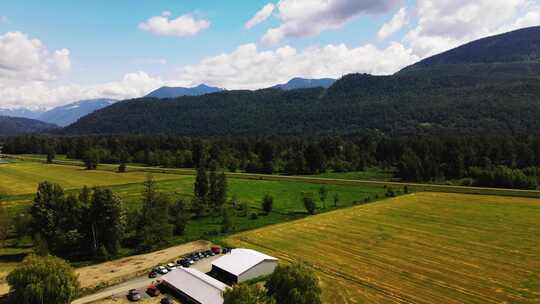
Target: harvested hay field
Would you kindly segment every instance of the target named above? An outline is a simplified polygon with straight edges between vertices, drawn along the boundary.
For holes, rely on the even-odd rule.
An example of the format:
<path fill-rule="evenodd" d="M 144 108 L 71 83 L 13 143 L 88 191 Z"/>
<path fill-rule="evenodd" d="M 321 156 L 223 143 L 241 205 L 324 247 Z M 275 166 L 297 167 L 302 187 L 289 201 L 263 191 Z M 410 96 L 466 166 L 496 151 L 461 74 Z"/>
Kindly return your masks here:
<path fill-rule="evenodd" d="M 91 170 L 86 170 L 81 167 L 64 165 L 46 164 L 35 162 L 16 162 L 8 164 L 3 164 L 0 168 L 0 193 L 7 195 L 15 195 L 35 193 L 40 182 L 47 181 L 60 184 L 66 189 L 79 189 L 86 185 L 90 187 L 97 186 L 105 186 L 135 183 L 142 183 L 146 178 L 149 173 L 143 172 L 137 172 L 117 173 L 109 171 Z M 152 176 L 157 180 L 164 180 L 177 179 L 182 178 L 175 175 L 156 173 Z"/>
<path fill-rule="evenodd" d="M 312 265 L 321 278 L 324 303 L 540 303 L 540 199 L 437 193 L 418 193 L 353 208 L 340 210 L 288 223 L 276 225 L 235 235 L 226 240 L 230 245 L 257 249 L 287 261 L 302 260 Z"/>

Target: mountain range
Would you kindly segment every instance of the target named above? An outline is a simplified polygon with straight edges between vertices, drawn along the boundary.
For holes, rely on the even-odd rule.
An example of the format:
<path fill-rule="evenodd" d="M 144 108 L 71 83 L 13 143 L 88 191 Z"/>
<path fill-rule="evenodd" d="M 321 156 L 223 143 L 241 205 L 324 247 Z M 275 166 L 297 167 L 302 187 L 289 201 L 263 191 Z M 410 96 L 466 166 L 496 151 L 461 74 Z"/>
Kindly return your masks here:
<path fill-rule="evenodd" d="M 346 75 L 329 87 L 287 91 L 273 88 L 254 91 L 228 91 L 200 96 L 188 96 L 175 98 L 166 103 L 155 103 L 149 97 L 120 102 L 91 114 L 63 130 L 63 134 L 117 134 L 121 133 L 142 134 L 213 135 L 326 134 L 342 134 L 367 131 L 396 135 L 431 133 L 464 133 L 527 134 L 540 132 L 540 81 L 540 69 L 536 69 L 540 52 L 540 26 L 520 30 L 479 40 L 424 60 L 390 76 L 376 76 L 361 74 Z M 499 77 L 494 77 L 493 71 L 498 71 Z M 526 75 L 521 72 L 530 67 Z"/>
<path fill-rule="evenodd" d="M 223 89 L 215 87 L 208 86 L 204 84 L 194 87 L 190 88 L 180 87 L 169 87 L 165 86 L 153 91 L 144 97 L 164 99 L 169 98 L 174 98 L 184 96 L 199 96 L 207 94 L 215 93 L 223 91 Z"/>
<path fill-rule="evenodd" d="M 117 101 L 112 99 L 95 99 L 91 100 L 85 100 L 79 101 L 66 105 L 54 108 L 39 115 L 37 119 L 48 123 L 55 124 L 59 126 L 66 126 L 71 124 L 77 121 L 78 119 L 95 111 L 109 106 Z"/>
<path fill-rule="evenodd" d="M 279 84 L 273 87 L 274 88 L 285 90 L 303 89 L 308 88 L 315 88 L 317 87 L 328 88 L 334 84 L 336 80 L 331 78 L 313 79 L 309 79 L 296 77 L 284 84 Z"/>
<path fill-rule="evenodd" d="M 252 135 L 291 134 L 345 134 L 359 132 L 373 132 L 395 135 L 434 133 L 536 134 L 540 132 L 540 48 L 540 27 L 532 27 L 481 39 L 423 60 L 389 76 L 375 76 L 363 74 L 349 74 L 338 80 L 324 79 L 313 80 L 296 78 L 285 84 L 254 91 L 240 90 L 228 91 L 203 85 L 193 88 L 161 88 L 144 97 L 115 103 L 88 114 L 57 133 L 69 135 L 96 134 Z M 155 98 L 170 98 L 166 103 L 155 102 Z"/>

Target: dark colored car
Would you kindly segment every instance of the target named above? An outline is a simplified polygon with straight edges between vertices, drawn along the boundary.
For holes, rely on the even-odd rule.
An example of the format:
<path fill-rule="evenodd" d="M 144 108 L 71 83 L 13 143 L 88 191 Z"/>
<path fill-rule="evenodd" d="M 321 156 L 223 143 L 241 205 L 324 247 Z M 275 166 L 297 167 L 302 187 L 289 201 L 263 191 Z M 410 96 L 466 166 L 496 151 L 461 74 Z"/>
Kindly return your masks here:
<path fill-rule="evenodd" d="M 153 270 L 153 271 L 150 272 L 148 276 L 150 278 L 155 278 L 159 275 L 158 274 L 157 272 Z"/>
<path fill-rule="evenodd" d="M 128 300 L 133 301 L 139 301 L 143 298 L 142 297 L 139 291 L 135 289 L 130 289 L 127 296 Z"/>
<path fill-rule="evenodd" d="M 174 304 L 174 302 L 169 298 L 163 298 L 162 300 L 161 298 L 160 304 Z"/>

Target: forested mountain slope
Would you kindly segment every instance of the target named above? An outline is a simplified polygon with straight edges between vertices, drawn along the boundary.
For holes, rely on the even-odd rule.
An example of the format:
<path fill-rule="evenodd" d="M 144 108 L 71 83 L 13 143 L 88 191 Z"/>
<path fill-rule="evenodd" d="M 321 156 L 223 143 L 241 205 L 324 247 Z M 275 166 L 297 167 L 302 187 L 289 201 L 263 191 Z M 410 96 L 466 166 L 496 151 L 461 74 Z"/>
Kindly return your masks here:
<path fill-rule="evenodd" d="M 531 27 L 477 40 L 448 51 L 425 59 L 400 71 L 399 75 L 423 75 L 427 76 L 442 75 L 474 75 L 485 78 L 512 78 L 516 76 L 525 77 L 540 77 L 540 27 Z"/>
<path fill-rule="evenodd" d="M 539 57 L 540 27 L 526 29 L 480 40 L 423 61 L 392 76 L 377 76 L 354 74 L 345 76 L 327 89 L 320 88 L 285 91 L 277 89 L 269 89 L 254 91 L 228 91 L 196 97 L 181 97 L 157 104 L 153 99 L 144 98 L 121 102 L 87 116 L 64 130 L 64 134 L 117 134 L 121 133 L 142 134 L 211 135 L 328 134 L 344 134 L 367 131 L 395 135 L 420 134 L 424 133 L 439 134 L 443 133 L 456 134 L 472 133 L 477 134 L 528 134 L 540 132 L 540 82 L 536 77 L 536 67 Z M 528 73 L 521 72 L 526 68 Z"/>
<path fill-rule="evenodd" d="M 0 116 L 0 136 L 12 135 L 16 135 L 26 133 L 36 133 L 51 130 L 59 127 L 40 121 L 31 119 L 15 117 Z"/>

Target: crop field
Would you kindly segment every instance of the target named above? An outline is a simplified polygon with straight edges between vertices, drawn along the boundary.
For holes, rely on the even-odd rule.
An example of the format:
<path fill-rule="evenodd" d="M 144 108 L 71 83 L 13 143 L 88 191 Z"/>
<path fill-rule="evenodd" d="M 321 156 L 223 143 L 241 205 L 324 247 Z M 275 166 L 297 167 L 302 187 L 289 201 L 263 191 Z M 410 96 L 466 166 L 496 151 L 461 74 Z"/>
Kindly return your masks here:
<path fill-rule="evenodd" d="M 51 164 L 47 165 L 42 163 L 34 162 L 17 162 L 13 163 L 0 165 L 0 193 L 7 195 L 15 195 L 31 193 L 35 192 L 39 183 L 44 181 L 48 181 L 61 184 L 66 189 L 76 189 L 81 188 L 85 185 L 90 187 L 135 183 L 139 183 L 143 182 L 148 173 L 142 172 L 131 172 L 119 174 L 114 172 L 106 171 L 88 171 L 81 167 Z M 157 173 L 153 175 L 156 180 L 162 180 L 178 178 L 178 176 Z"/>
<path fill-rule="evenodd" d="M 302 260 L 313 266 L 322 281 L 324 303 L 540 303 L 540 199 L 456 194 L 428 193 L 417 193 L 370 204 L 323 214 L 317 216 L 237 234 L 225 239 L 231 245 L 257 249 L 280 258 L 285 261 Z"/>

